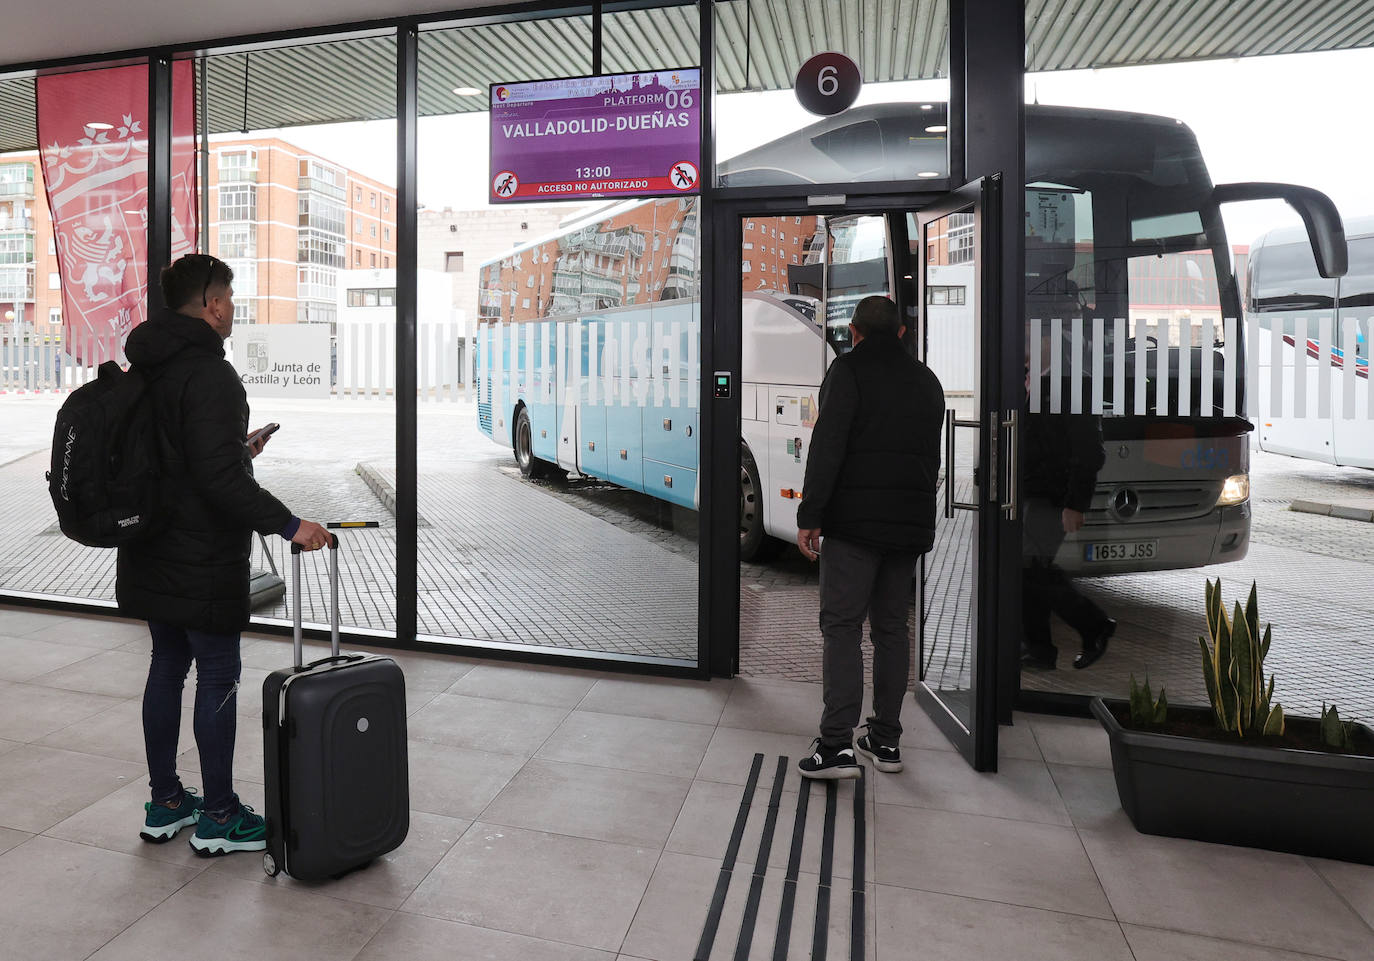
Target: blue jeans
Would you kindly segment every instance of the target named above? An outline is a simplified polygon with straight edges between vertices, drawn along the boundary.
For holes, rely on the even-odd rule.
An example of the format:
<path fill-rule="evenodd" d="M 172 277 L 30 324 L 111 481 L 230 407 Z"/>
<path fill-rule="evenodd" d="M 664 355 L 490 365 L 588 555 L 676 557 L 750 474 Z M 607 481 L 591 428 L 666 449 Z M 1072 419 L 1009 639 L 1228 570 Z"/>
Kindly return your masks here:
<path fill-rule="evenodd" d="M 219 819 L 237 811 L 240 802 L 232 787 L 232 767 L 236 733 L 236 697 L 241 667 L 239 634 L 210 634 L 158 622 L 149 622 L 152 645 L 151 662 L 143 700 L 143 726 L 153 802 L 176 801 L 182 794 L 182 785 L 175 768 L 181 715 L 182 690 L 193 658 L 197 667 L 193 730 L 200 757 L 206 812 Z"/>

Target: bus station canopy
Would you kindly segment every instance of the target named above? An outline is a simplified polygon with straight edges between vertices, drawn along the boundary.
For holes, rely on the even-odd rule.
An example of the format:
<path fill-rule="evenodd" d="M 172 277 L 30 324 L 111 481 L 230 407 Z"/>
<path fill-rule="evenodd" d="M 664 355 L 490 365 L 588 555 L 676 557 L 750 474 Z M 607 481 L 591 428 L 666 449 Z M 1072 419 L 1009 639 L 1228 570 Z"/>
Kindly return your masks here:
<path fill-rule="evenodd" d="M 1174 0 L 1026 0 L 1026 69 L 1039 72 L 1340 50 L 1374 46 L 1374 5 L 1365 0 Z M 948 77 L 948 4 L 943 0 L 850 0 L 844 8 L 861 12 L 859 18 L 840 18 L 829 0 L 734 0 L 719 4 L 717 85 L 722 93 L 788 88 L 802 60 L 818 50 L 842 50 L 857 58 L 866 83 Z M 332 42 L 313 41 L 210 53 L 206 61 L 209 132 L 220 133 L 394 117 L 395 108 L 395 41 L 385 33 Z M 423 116 L 486 110 L 486 97 L 457 95 L 454 88 L 471 87 L 485 92 L 487 84 L 592 73 L 592 17 L 522 20 L 427 32 L 421 36 L 419 107 Z M 697 8 L 688 4 L 608 13 L 604 18 L 602 73 L 695 64 L 697 57 Z M 32 75 L 0 80 L 0 152 L 36 147 Z"/>

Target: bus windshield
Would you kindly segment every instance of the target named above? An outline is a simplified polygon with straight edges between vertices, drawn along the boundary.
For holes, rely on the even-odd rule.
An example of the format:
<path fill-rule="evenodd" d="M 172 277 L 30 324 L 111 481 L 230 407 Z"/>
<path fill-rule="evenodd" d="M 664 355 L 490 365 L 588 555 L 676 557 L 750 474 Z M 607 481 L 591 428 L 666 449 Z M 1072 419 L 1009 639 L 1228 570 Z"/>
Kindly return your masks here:
<path fill-rule="evenodd" d="M 1026 188 L 1026 230 L 1025 243 L 1027 318 L 1040 320 L 1081 318 L 1126 319 L 1146 322 L 1169 319 L 1212 320 L 1217 330 L 1222 329 L 1224 285 L 1220 282 L 1211 248 L 1198 245 L 1199 235 L 1186 229 L 1202 224 L 1198 211 L 1130 221 L 1130 241 L 1123 244 L 1102 243 L 1097 239 L 1093 191 L 1039 183 Z M 1115 225 L 1104 224 L 1103 235 L 1120 234 Z M 1181 227 L 1185 233 L 1157 236 Z"/>

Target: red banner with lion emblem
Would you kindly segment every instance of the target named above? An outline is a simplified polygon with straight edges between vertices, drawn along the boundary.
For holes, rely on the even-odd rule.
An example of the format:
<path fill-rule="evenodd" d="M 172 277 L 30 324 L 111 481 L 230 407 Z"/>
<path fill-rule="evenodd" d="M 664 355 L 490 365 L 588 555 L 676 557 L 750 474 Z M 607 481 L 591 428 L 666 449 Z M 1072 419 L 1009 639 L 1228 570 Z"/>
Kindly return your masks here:
<path fill-rule="evenodd" d="M 146 64 L 42 76 L 37 79 L 37 118 L 45 188 L 52 217 L 62 287 L 65 352 L 82 364 L 93 365 L 111 359 L 123 361 L 122 345 L 128 333 L 146 318 L 147 287 L 162 265 L 147 264 L 149 71 Z M 172 259 L 195 250 L 196 208 L 194 84 L 191 61 L 179 61 L 173 65 Z"/>

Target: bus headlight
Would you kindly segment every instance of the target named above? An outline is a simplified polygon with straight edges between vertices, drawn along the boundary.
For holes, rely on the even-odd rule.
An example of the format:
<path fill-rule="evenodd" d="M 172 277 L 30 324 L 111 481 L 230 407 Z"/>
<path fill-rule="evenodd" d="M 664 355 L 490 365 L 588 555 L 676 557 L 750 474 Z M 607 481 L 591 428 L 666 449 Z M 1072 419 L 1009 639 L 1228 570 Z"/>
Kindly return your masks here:
<path fill-rule="evenodd" d="M 1216 505 L 1217 507 L 1237 505 L 1244 502 L 1250 498 L 1250 484 L 1248 474 L 1238 474 L 1230 476 L 1226 479 Z"/>

